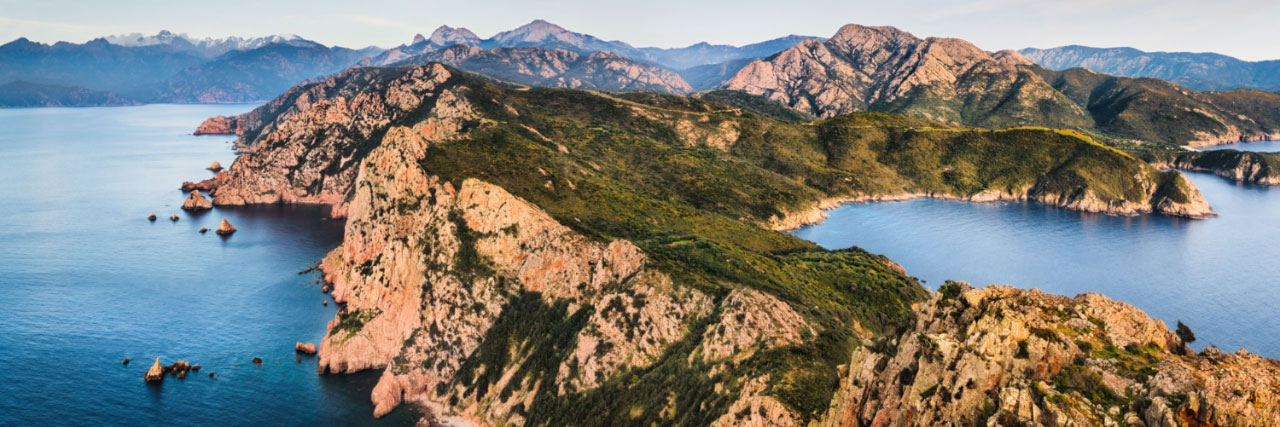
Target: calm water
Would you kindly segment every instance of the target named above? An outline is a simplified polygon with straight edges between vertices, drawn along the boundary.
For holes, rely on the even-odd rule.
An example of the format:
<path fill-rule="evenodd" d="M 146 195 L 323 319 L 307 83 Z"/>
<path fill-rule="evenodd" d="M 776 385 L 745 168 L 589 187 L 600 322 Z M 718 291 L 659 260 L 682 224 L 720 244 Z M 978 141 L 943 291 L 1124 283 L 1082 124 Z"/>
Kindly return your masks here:
<path fill-rule="evenodd" d="M 1280 141 L 1265 141 L 1261 142 L 1252 142 L 1229 144 L 1205 147 L 1198 148 L 1198 150 L 1207 151 L 1229 149 L 1244 151 L 1273 152 L 1280 152 Z"/>
<path fill-rule="evenodd" d="M 180 181 L 210 176 L 204 169 L 212 160 L 231 164 L 230 137 L 196 137 L 188 135 L 204 117 L 247 112 L 249 105 L 189 106 L 154 105 L 139 107 L 68 109 L 0 109 L 0 258 L 0 289 L 7 300 L 0 312 L 0 425 L 173 425 L 210 424 L 226 425 L 371 424 L 369 396 L 378 373 L 344 376 L 317 376 L 314 357 L 295 363 L 293 345 L 298 340 L 318 343 L 337 305 L 323 306 L 315 275 L 298 275 L 341 241 L 342 222 L 323 219 L 319 210 L 281 208 L 217 209 L 196 217 L 181 211 Z M 162 385 L 145 384 L 141 377 L 157 355 L 166 363 L 181 359 L 204 366 L 186 380 L 166 379 Z M 241 231 L 226 239 L 196 232 L 201 226 L 213 229 L 224 216 Z M 405 424 L 412 416 L 402 409 L 377 424 Z M 265 360 L 260 369 L 249 362 L 255 356 Z M 144 218 L 152 211 L 162 218 L 153 223 Z M 166 219 L 173 212 L 182 216 L 175 224 Z M 134 359 L 127 367 L 120 363 L 125 356 Z"/>
<path fill-rule="evenodd" d="M 828 212 L 832 216 L 823 224 L 797 230 L 794 234 L 833 249 L 856 245 L 886 255 L 935 288 L 946 279 L 967 281 L 974 284 L 1006 284 L 1069 296 L 1092 290 L 1132 304 L 1172 326 L 1179 318 L 1197 334 L 1196 348 L 1212 343 L 1231 352 L 1241 347 L 1272 357 L 1280 357 L 1280 214 L 1280 189 L 1237 184 L 1211 174 L 1187 173 L 1221 216 L 1203 221 L 1156 216 L 1118 217 L 1073 212 L 1024 203 L 982 204 L 932 200 L 847 205 Z M 1263 148 L 1261 143 L 1247 148 Z"/>

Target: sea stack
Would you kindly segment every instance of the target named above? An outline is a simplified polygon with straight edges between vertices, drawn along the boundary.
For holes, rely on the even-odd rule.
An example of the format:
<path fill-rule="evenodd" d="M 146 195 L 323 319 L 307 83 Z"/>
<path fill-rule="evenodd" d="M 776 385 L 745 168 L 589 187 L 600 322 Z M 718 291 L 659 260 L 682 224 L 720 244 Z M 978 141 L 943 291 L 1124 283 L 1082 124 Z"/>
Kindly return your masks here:
<path fill-rule="evenodd" d="M 200 211 L 212 209 L 212 202 L 206 198 L 197 190 L 192 190 L 180 208 L 190 211 Z"/>
<path fill-rule="evenodd" d="M 219 235 L 229 235 L 235 232 L 237 230 L 224 218 L 221 222 L 219 228 L 215 231 Z"/>
<path fill-rule="evenodd" d="M 164 367 L 160 363 L 159 357 L 157 357 L 154 364 L 152 365 L 144 375 L 144 380 L 148 382 L 152 382 L 159 381 L 163 380 L 165 372 Z"/>
<path fill-rule="evenodd" d="M 222 170 L 223 168 L 216 160 L 212 162 L 212 163 L 207 169 L 214 172 L 218 172 Z"/>
<path fill-rule="evenodd" d="M 295 352 L 299 353 L 311 355 L 315 354 L 317 350 L 315 344 L 309 343 L 297 342 L 295 345 Z"/>

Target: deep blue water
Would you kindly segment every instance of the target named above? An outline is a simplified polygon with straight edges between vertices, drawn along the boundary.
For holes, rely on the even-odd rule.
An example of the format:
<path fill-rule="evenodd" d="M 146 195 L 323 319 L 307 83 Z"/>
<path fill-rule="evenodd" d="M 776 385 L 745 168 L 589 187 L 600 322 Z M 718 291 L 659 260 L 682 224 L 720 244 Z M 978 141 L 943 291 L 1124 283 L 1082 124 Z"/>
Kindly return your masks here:
<path fill-rule="evenodd" d="M 319 209 L 277 207 L 218 209 L 194 217 L 180 210 L 179 182 L 211 176 L 204 168 L 214 159 L 228 166 L 234 158 L 228 136 L 190 136 L 195 126 L 206 117 L 246 112 L 252 105 L 154 106 L 69 109 L 0 109 L 0 288 L 6 300 L 0 312 L 0 425 L 299 425 L 372 424 L 369 394 L 378 373 L 318 376 L 313 356 L 296 363 L 292 345 L 297 341 L 319 342 L 337 304 L 325 305 L 314 274 L 298 275 L 341 241 L 342 222 L 324 219 Z M 169 377 L 161 385 L 143 383 L 142 376 L 157 355 L 166 363 L 181 359 L 202 365 L 203 370 L 182 381 Z M 224 216 L 240 230 L 228 238 L 195 232 L 202 226 L 214 229 Z M 407 424 L 413 415 L 401 409 L 377 424 Z M 144 218 L 152 211 L 162 218 L 153 223 Z M 261 368 L 250 363 L 253 356 L 265 360 Z M 174 212 L 182 218 L 174 224 L 166 218 Z M 126 367 L 120 363 L 125 356 L 134 360 Z"/>
<path fill-rule="evenodd" d="M 829 248 L 859 247 L 888 256 L 934 289 L 946 279 L 967 281 L 976 285 L 998 283 L 1068 295 L 1094 291 L 1134 305 L 1171 326 L 1180 319 L 1197 334 L 1197 349 L 1211 343 L 1231 352 L 1241 347 L 1271 357 L 1280 357 L 1280 214 L 1280 189 L 1238 184 L 1211 174 L 1187 173 L 1220 216 L 1202 221 L 1151 215 L 1124 217 L 1079 213 L 1027 203 L 984 204 L 937 200 L 852 204 L 833 209 L 824 224 L 798 229 L 794 234 Z M 1247 148 L 1264 148 L 1261 143 Z"/>
<path fill-rule="evenodd" d="M 1273 152 L 1280 152 L 1280 141 L 1264 141 L 1260 142 L 1252 142 L 1228 144 L 1204 147 L 1198 148 L 1198 150 L 1207 151 L 1229 149 L 1244 151 Z"/>

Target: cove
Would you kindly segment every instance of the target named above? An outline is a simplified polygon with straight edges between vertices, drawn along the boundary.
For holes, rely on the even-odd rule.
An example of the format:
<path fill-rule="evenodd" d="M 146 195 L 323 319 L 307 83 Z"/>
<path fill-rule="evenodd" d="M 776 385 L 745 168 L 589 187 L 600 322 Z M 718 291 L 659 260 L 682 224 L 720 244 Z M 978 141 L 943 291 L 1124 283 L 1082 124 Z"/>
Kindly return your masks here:
<path fill-rule="evenodd" d="M 180 182 L 211 176 L 205 169 L 214 159 L 227 166 L 234 160 L 230 136 L 191 136 L 196 125 L 209 116 L 246 113 L 253 105 L 152 105 L 137 107 L 96 108 L 0 109 L 0 272 L 0 287 L 7 299 L 0 312 L 0 425 L 402 425 L 417 419 L 406 409 L 374 421 L 368 395 L 379 373 L 318 376 L 312 356 L 296 363 L 293 346 L 296 341 L 320 342 L 337 304 L 323 306 L 316 274 L 298 275 L 341 242 L 343 222 L 325 219 L 321 208 L 275 206 L 213 210 L 196 216 L 181 211 Z M 169 377 L 161 384 L 145 384 L 141 376 L 158 355 L 166 364 L 180 359 L 203 366 L 184 381 Z M 215 228 L 224 216 L 240 230 L 228 238 L 196 232 L 201 227 Z M 250 362 L 253 356 L 265 360 L 260 368 Z M 161 218 L 153 223 L 144 218 L 152 212 Z M 175 212 L 182 218 L 175 223 L 167 219 Z"/>
<path fill-rule="evenodd" d="M 1191 327 L 1198 337 L 1195 348 L 1212 344 L 1230 352 L 1242 347 L 1265 356 L 1280 357 L 1280 311 L 1275 308 L 1280 298 L 1280 263 L 1276 259 L 1280 228 L 1280 189 L 1235 183 L 1208 173 L 1187 173 L 1219 215 L 1216 219 L 1194 220 L 1152 215 L 1121 217 L 1074 212 L 1028 203 L 972 203 L 927 199 L 898 202 L 850 204 L 828 211 L 829 217 L 824 223 L 797 229 L 793 234 L 832 249 L 857 246 L 889 257 L 935 290 L 945 280 L 963 280 L 975 285 L 1003 284 L 1066 295 L 1094 292 L 1129 303 L 1172 326 L 1179 319 Z"/>

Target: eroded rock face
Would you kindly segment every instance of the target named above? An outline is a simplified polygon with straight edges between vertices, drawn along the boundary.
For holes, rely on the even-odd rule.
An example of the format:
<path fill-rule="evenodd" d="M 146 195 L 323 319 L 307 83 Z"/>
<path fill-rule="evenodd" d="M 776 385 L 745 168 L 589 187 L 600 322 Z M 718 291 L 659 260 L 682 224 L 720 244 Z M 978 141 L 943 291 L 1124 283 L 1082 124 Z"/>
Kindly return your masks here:
<path fill-rule="evenodd" d="M 219 175 L 212 196 L 214 205 L 231 205 L 289 203 L 314 203 L 334 205 L 334 216 L 342 216 L 361 160 L 371 150 L 370 141 L 378 142 L 390 123 L 421 110 L 431 110 L 442 116 L 458 98 L 440 86 L 450 78 L 450 72 L 442 66 L 434 65 L 399 74 L 386 70 L 395 78 L 351 72 L 315 84 L 296 87 L 274 101 L 236 119 L 255 124 L 237 142 L 241 154 L 224 176 Z"/>
<path fill-rule="evenodd" d="M 561 310 L 585 322 L 567 363 L 542 381 L 556 381 L 567 390 L 589 389 L 618 370 L 651 362 L 669 343 L 685 335 L 688 320 L 706 314 L 711 300 L 698 292 L 673 286 L 669 277 L 648 269 L 646 257 L 630 241 L 594 242 L 559 224 L 543 211 L 493 185 L 466 179 L 458 189 L 416 167 L 428 144 L 449 142 L 426 138 L 422 129 L 394 128 L 362 166 L 343 244 L 321 263 L 326 279 L 334 283 L 333 298 L 346 304 L 320 346 L 320 372 L 346 372 L 387 367 L 373 394 L 378 417 L 408 399 L 424 405 L 436 416 L 492 421 L 521 419 L 511 412 L 514 405 L 531 397 L 539 384 L 519 384 L 513 398 L 494 403 L 487 394 L 473 395 L 456 379 L 466 360 L 494 333 L 495 325 L 541 310 Z M 495 394 L 509 384 L 501 381 L 488 388 Z M 517 363 L 505 367 L 508 377 L 522 366 Z"/>
<path fill-rule="evenodd" d="M 190 211 L 198 211 L 212 209 L 212 203 L 197 190 L 192 189 L 188 196 L 184 201 L 181 207 L 182 209 Z"/>
<path fill-rule="evenodd" d="M 965 122 L 961 106 L 986 92 L 1009 91 L 1019 84 L 1032 85 L 1017 91 L 1053 96 L 1054 90 L 1043 80 L 1019 76 L 1019 67 L 1032 63 L 1017 52 L 986 52 L 963 40 L 944 38 L 921 39 L 893 27 L 867 27 L 851 24 L 843 27 L 828 41 L 805 41 L 772 57 L 752 62 L 723 84 L 724 88 L 766 96 L 802 111 L 825 117 L 866 110 L 871 106 L 890 104 L 902 98 L 927 96 L 948 105 L 936 108 L 908 108 L 909 112 L 931 119 L 953 123 Z M 1028 117 L 1042 116 L 1035 102 L 1018 100 L 1005 107 L 1023 110 Z M 1071 113 L 1083 124 L 1085 113 L 1076 107 Z M 1058 94 L 1055 99 L 1066 106 L 1071 103 Z"/>
<path fill-rule="evenodd" d="M 969 290 L 967 285 L 948 285 L 931 301 L 920 305 L 915 326 L 885 345 L 887 353 L 859 347 L 853 354 L 824 425 L 965 425 L 980 424 L 1097 425 L 1140 424 L 1162 426 L 1189 425 L 1274 425 L 1280 422 L 1280 362 L 1242 352 L 1229 356 L 1209 350 L 1198 355 L 1183 356 L 1181 343 L 1161 321 L 1151 319 L 1135 307 L 1092 293 L 1070 298 L 1000 286 Z"/>
<path fill-rule="evenodd" d="M 1168 166 L 1183 170 L 1202 171 L 1210 172 L 1228 179 L 1243 182 L 1265 185 L 1280 185 L 1280 172 L 1272 166 L 1275 155 L 1270 153 L 1247 152 L 1231 150 L 1215 150 L 1202 152 L 1191 152 L 1180 155 L 1170 162 Z"/>
<path fill-rule="evenodd" d="M 237 117 L 216 116 L 208 119 L 201 123 L 194 132 L 194 135 L 239 135 L 242 131 Z"/>

